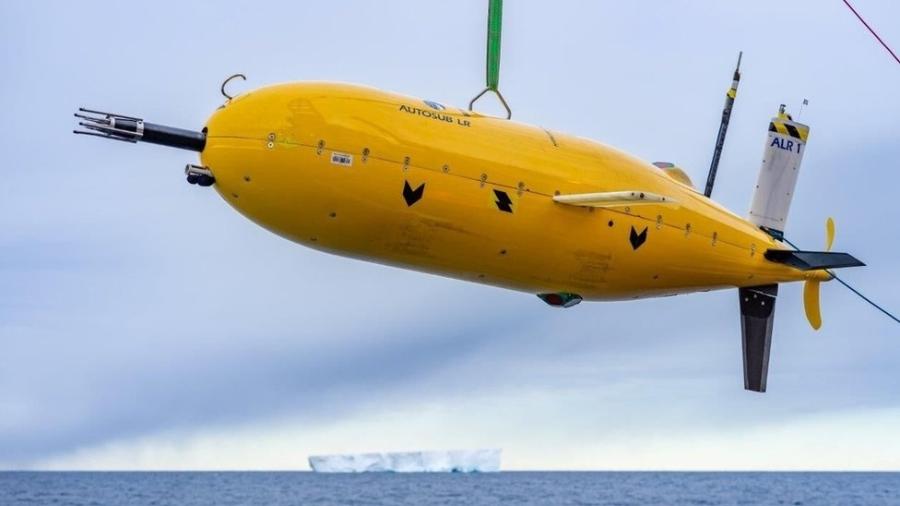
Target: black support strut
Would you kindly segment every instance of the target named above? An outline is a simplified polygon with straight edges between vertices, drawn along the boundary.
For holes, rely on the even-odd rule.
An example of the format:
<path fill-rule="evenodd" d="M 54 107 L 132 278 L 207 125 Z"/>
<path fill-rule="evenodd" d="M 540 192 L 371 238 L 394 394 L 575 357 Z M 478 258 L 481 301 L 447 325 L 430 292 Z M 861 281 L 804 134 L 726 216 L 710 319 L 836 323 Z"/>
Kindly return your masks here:
<path fill-rule="evenodd" d="M 75 134 L 90 135 L 133 143 L 139 142 L 145 142 L 199 152 L 203 151 L 206 141 L 206 133 L 188 130 L 145 122 L 139 118 L 81 108 L 74 116 L 80 119 L 78 125 L 86 130 L 74 130 Z"/>

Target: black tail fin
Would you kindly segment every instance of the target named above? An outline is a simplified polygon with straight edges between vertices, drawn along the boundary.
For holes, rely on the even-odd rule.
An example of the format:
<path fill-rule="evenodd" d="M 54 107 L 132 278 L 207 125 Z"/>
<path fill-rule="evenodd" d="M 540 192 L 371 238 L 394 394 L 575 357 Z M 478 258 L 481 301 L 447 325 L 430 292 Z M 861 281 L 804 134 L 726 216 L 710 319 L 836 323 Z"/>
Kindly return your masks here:
<path fill-rule="evenodd" d="M 744 384 L 745 389 L 758 392 L 765 392 L 773 327 L 775 302 L 778 290 L 778 284 L 739 288 L 743 358 Z"/>
<path fill-rule="evenodd" d="M 811 251 L 801 251 L 774 249 L 770 249 L 765 252 L 765 258 L 770 261 L 785 264 L 801 270 L 816 270 L 864 266 L 865 264 L 848 253 Z"/>

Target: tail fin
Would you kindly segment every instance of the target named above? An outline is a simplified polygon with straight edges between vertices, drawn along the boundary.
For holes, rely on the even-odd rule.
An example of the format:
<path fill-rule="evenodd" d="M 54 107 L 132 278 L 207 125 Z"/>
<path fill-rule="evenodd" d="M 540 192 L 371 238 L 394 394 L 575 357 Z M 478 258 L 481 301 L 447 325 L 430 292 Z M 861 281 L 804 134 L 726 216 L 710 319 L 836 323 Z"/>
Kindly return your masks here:
<path fill-rule="evenodd" d="M 781 105 L 777 116 L 771 119 L 756 189 L 751 204 L 749 220 L 777 238 L 782 238 L 801 163 L 809 133 L 809 126 L 793 121 L 790 115 L 785 112 L 785 106 Z"/>
<path fill-rule="evenodd" d="M 778 291 L 778 284 L 773 284 L 753 287 L 739 288 L 743 358 L 744 388 L 751 391 L 765 393 L 773 327 L 775 302 Z"/>
<path fill-rule="evenodd" d="M 765 392 L 774 320 L 774 312 L 778 289 L 778 284 L 739 288 L 739 301 L 740 305 L 744 379 L 744 389 L 759 392 Z M 781 250 L 767 250 L 764 257 L 771 261 L 787 264 L 802 270 L 817 270 L 861 266 L 865 264 L 847 253 L 818 252 Z M 808 280 L 804 287 L 804 306 L 807 318 L 814 329 L 818 329 L 822 323 L 819 305 L 819 280 Z"/>
<path fill-rule="evenodd" d="M 774 249 L 770 249 L 765 252 L 765 258 L 770 261 L 785 264 L 801 270 L 817 270 L 852 267 L 865 266 L 865 264 L 848 253 L 821 251 L 801 251 Z"/>

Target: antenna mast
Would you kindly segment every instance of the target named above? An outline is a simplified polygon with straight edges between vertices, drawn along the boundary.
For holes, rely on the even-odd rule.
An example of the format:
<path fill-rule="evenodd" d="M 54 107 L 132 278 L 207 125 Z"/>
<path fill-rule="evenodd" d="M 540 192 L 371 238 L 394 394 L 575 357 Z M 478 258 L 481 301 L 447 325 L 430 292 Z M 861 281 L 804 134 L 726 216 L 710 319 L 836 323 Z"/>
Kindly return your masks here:
<path fill-rule="evenodd" d="M 726 98 L 719 130 L 705 188 L 704 195 L 709 198 L 712 192 L 728 126 L 740 79 L 740 66 L 742 55 L 742 50 L 739 55 L 731 86 L 726 94 Z"/>

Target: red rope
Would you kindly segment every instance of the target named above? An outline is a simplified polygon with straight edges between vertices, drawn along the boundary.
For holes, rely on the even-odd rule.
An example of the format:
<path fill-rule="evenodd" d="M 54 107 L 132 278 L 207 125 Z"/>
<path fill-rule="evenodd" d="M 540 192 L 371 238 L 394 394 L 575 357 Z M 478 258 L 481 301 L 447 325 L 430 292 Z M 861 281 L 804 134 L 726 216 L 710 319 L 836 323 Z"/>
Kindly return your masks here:
<path fill-rule="evenodd" d="M 848 0 L 842 0 L 845 4 L 854 14 L 859 20 L 869 31 L 887 51 L 888 51 L 898 64 L 900 64 L 900 59 L 894 52 L 880 37 L 860 15 L 849 2 Z"/>

